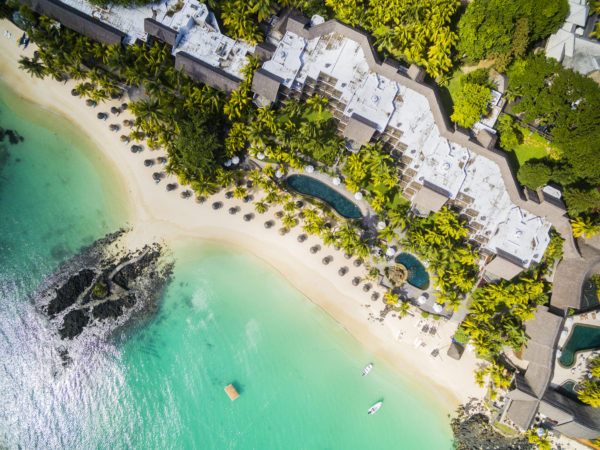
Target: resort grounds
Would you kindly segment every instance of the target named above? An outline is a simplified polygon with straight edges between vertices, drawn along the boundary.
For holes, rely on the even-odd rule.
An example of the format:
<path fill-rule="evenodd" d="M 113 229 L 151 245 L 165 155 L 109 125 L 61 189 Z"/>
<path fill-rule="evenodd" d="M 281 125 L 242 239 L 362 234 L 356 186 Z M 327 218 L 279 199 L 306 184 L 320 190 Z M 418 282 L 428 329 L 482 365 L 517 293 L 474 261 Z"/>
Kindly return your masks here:
<path fill-rule="evenodd" d="M 167 193 L 166 184 L 178 182 L 167 175 L 158 185 L 151 177 L 158 167 L 144 167 L 144 159 L 166 156 L 162 152 L 145 149 L 140 153 L 131 153 L 128 145 L 119 140 L 120 133 L 109 130 L 111 124 L 123 125 L 123 121 L 132 118 L 127 111 L 118 115 L 110 114 L 106 121 L 96 119 L 99 112 L 110 112 L 112 106 L 119 106 L 124 100 L 104 103 L 94 108 L 88 107 L 83 99 L 71 95 L 73 82 L 61 83 L 48 79 L 33 79 L 18 68 L 18 60 L 21 55 L 31 56 L 35 49 L 31 46 L 24 52 L 16 46 L 22 32 L 8 21 L 2 21 L 0 27 L 11 32 L 11 39 L 4 35 L 0 40 L 3 57 L 0 61 L 0 78 L 23 97 L 54 113 L 60 114 L 80 126 L 111 163 L 120 178 L 114 182 L 123 183 L 129 196 L 125 201 L 128 205 L 130 221 L 133 231 L 130 244 L 136 247 L 147 242 L 160 241 L 173 244 L 189 237 L 218 241 L 252 253 L 278 270 L 298 289 L 335 319 L 366 348 L 391 363 L 419 389 L 437 399 L 450 414 L 459 403 L 483 396 L 484 390 L 475 384 L 473 373 L 478 364 L 474 353 L 467 351 L 459 362 L 445 355 L 462 314 L 448 321 L 422 317 L 419 311 L 411 310 L 411 315 L 401 319 L 392 311 L 381 319 L 383 289 L 376 285 L 368 292 L 352 284 L 353 278 L 366 276 L 364 265 L 358 267 L 344 257 L 343 251 L 326 246 L 312 235 L 300 243 L 297 238 L 302 232 L 298 227 L 282 237 L 277 231 L 281 226 L 274 207 L 264 214 L 257 214 L 252 204 L 225 197 L 225 192 L 220 192 L 202 204 L 196 203 L 193 197 L 185 199 L 180 196 L 185 186 Z M 422 332 L 424 325 L 435 326 L 435 334 Z M 264 222 L 273 220 L 277 225 L 266 230 Z M 216 211 L 211 205 L 218 200 L 224 206 Z M 334 259 L 327 265 L 322 264 L 322 259 L 329 255 Z M 373 291 L 379 291 L 379 299 L 374 302 L 371 298 Z M 253 212 L 254 218 L 247 222 L 242 216 Z M 237 214 L 232 215 L 227 211 L 232 207 L 239 207 Z M 321 250 L 313 254 L 309 249 L 320 244 Z M 341 277 L 338 272 L 341 267 L 347 267 L 347 273 Z M 253 191 L 254 198 L 260 198 L 261 193 Z M 431 354 L 435 349 L 440 353 L 435 358 Z"/>

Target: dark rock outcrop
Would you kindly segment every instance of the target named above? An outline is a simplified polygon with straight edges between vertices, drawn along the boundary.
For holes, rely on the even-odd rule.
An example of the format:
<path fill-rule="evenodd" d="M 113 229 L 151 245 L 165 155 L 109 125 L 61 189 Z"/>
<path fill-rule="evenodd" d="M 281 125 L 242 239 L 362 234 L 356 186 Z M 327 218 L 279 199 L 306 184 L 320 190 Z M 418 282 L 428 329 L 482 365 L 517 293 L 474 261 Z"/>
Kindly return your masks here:
<path fill-rule="evenodd" d="M 63 319 L 63 324 L 59 330 L 59 334 L 62 339 L 71 339 L 79 335 L 87 325 L 90 319 L 88 313 L 88 309 L 73 309 L 66 314 Z"/>
<path fill-rule="evenodd" d="M 69 278 L 65 284 L 56 289 L 56 295 L 53 300 L 50 301 L 47 307 L 47 314 L 51 317 L 53 317 L 75 303 L 83 292 L 90 287 L 96 275 L 94 271 L 90 269 L 84 269 L 73 276 Z"/>

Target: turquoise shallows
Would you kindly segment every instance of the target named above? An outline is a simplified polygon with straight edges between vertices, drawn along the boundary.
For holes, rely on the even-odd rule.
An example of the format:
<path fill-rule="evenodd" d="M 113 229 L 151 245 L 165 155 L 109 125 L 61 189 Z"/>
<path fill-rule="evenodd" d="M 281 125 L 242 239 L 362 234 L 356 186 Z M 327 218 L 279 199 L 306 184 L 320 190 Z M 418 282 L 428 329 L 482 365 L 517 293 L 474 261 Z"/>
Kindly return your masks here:
<path fill-rule="evenodd" d="M 574 364 L 576 353 L 580 351 L 598 349 L 600 348 L 600 327 L 578 324 L 574 325 L 571 333 L 567 341 L 562 350 L 562 353 L 559 359 L 560 364 L 565 367 L 570 367 Z"/>
<path fill-rule="evenodd" d="M 405 266 L 408 271 L 408 277 L 407 282 L 418 289 L 426 290 L 429 286 L 429 275 L 423 264 L 413 255 L 405 252 L 398 254 L 394 261 Z"/>
<path fill-rule="evenodd" d="M 285 183 L 296 192 L 312 197 L 314 197 L 321 200 L 334 209 L 339 214 L 343 217 L 350 219 L 357 219 L 363 216 L 357 205 L 350 200 L 322 182 L 312 177 L 301 175 L 291 175 L 285 179 Z"/>
<path fill-rule="evenodd" d="M 109 168 L 71 124 L 12 97 L 0 104 L 0 124 L 24 134 L 26 141 L 10 149 L 0 175 L 0 255 L 0 393 L 0 444 L 9 448 L 128 449 L 451 449 L 451 435 L 446 414 L 428 389 L 391 369 L 387 363 L 365 350 L 345 330 L 262 261 L 233 249 L 187 240 L 176 243 L 171 250 L 175 263 L 174 276 L 155 318 L 116 336 L 111 342 L 89 342 L 66 371 L 60 366 L 55 349 L 59 344 L 44 319 L 27 298 L 38 282 L 78 249 L 126 222 L 124 211 L 115 201 L 125 192 L 114 187 L 115 179 Z M 242 397 L 231 403 L 222 388 L 233 381 Z M 367 408 L 382 398 L 385 406 L 374 416 L 367 416 Z M 376 364 L 369 377 L 361 377 L 362 366 L 371 361 Z M 10 95 L 0 89 L 0 101 Z"/>

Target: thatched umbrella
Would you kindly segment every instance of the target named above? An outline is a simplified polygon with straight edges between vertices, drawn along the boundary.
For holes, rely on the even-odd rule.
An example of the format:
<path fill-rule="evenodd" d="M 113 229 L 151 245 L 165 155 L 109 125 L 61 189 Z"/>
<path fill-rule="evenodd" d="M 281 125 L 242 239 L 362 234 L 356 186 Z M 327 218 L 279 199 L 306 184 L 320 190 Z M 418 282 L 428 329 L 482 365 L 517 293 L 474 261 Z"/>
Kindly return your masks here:
<path fill-rule="evenodd" d="M 238 207 L 230 207 L 228 211 L 230 213 L 228 214 L 235 215 L 238 211 Z"/>
<path fill-rule="evenodd" d="M 162 156 L 158 156 L 160 157 L 157 157 L 157 162 L 164 165 L 165 164 L 167 163 L 167 158 Z"/>
<path fill-rule="evenodd" d="M 76 89 L 72 89 L 71 91 L 71 95 L 77 97 L 80 95 Z"/>
<path fill-rule="evenodd" d="M 254 218 L 254 214 L 252 213 L 248 213 L 243 216 L 244 221 L 248 222 L 252 220 Z"/>
<path fill-rule="evenodd" d="M 153 159 L 148 159 L 144 160 L 144 166 L 146 167 L 150 167 L 154 165 L 155 163 Z"/>
<path fill-rule="evenodd" d="M 322 259 L 322 263 L 325 265 L 327 265 L 332 262 L 333 258 L 332 256 L 328 255 Z"/>
<path fill-rule="evenodd" d="M 134 123 L 132 120 L 126 119 L 124 120 L 123 121 L 123 125 L 126 127 L 132 127 Z"/>
<path fill-rule="evenodd" d="M 304 202 L 300 200 L 298 200 L 295 202 L 296 208 L 300 209 L 304 206 Z"/>
<path fill-rule="evenodd" d="M 195 201 L 196 203 L 201 204 L 205 203 L 207 199 L 206 198 L 206 197 L 199 195 L 200 196 L 196 196 Z"/>
<path fill-rule="evenodd" d="M 277 211 L 275 214 L 276 217 L 280 219 L 284 216 L 284 212 L 282 211 Z"/>
<path fill-rule="evenodd" d="M 130 147 L 132 153 L 138 153 L 143 151 L 143 147 L 139 145 L 135 145 L 135 144 Z"/>
<path fill-rule="evenodd" d="M 107 114 L 103 112 L 99 112 L 98 114 L 97 112 L 97 118 L 101 120 L 106 120 L 108 118 L 108 114 Z"/>
<path fill-rule="evenodd" d="M 374 301 L 378 300 L 380 295 L 378 292 L 373 292 L 371 295 L 371 300 Z"/>
<path fill-rule="evenodd" d="M 160 172 L 154 172 L 152 175 L 153 180 L 157 183 L 159 183 L 163 176 L 162 175 Z"/>
<path fill-rule="evenodd" d="M 319 245 L 315 245 L 310 248 L 310 252 L 313 254 L 317 254 L 316 253 L 321 250 L 321 246 Z"/>
<path fill-rule="evenodd" d="M 270 220 L 269 220 L 264 223 L 264 227 L 267 229 L 269 229 L 274 226 L 274 221 Z"/>
<path fill-rule="evenodd" d="M 254 197 L 251 195 L 246 195 L 245 197 L 244 195 L 243 202 L 246 203 L 247 203 L 253 200 Z"/>
<path fill-rule="evenodd" d="M 279 229 L 279 234 L 282 235 L 282 236 L 286 234 L 290 231 L 289 228 L 285 227 L 283 227 Z"/>
<path fill-rule="evenodd" d="M 120 108 L 118 108 L 114 106 L 112 107 L 111 108 L 111 113 L 117 115 L 119 115 L 121 112 Z"/>
<path fill-rule="evenodd" d="M 309 237 L 305 234 L 301 234 L 297 237 L 297 241 L 300 243 L 302 243 Z"/>
<path fill-rule="evenodd" d="M 97 106 L 97 102 L 93 101 L 95 100 L 87 99 L 86 101 L 86 105 L 90 107 L 95 107 Z"/>
<path fill-rule="evenodd" d="M 169 192 L 174 190 L 177 189 L 177 184 L 175 183 L 170 183 L 166 185 L 166 190 L 169 191 Z"/>
<path fill-rule="evenodd" d="M 361 280 L 360 277 L 354 277 L 352 280 L 352 282 L 353 286 L 357 286 L 359 285 Z"/>
<path fill-rule="evenodd" d="M 121 127 L 119 126 L 121 125 L 115 124 L 111 124 L 109 127 L 110 130 L 114 132 L 119 131 Z"/>
<path fill-rule="evenodd" d="M 343 276 L 348 272 L 348 268 L 345 266 L 341 267 L 340 268 L 338 271 L 338 275 Z"/>
<path fill-rule="evenodd" d="M 227 191 L 225 194 L 225 198 L 228 199 L 234 198 L 233 197 L 233 192 L 231 191 Z"/>
<path fill-rule="evenodd" d="M 352 254 L 346 253 L 344 253 L 344 258 L 348 260 L 352 258 Z"/>
<path fill-rule="evenodd" d="M 185 190 L 180 193 L 181 198 L 186 199 L 190 198 L 192 196 L 192 192 L 189 190 Z"/>
<path fill-rule="evenodd" d="M 251 181 L 253 180 L 247 180 L 246 183 L 246 188 L 251 189 L 254 185 L 255 184 Z"/>
<path fill-rule="evenodd" d="M 361 258 L 357 258 L 353 263 L 354 266 L 357 267 L 361 266 L 363 264 L 363 260 Z"/>
<path fill-rule="evenodd" d="M 120 141 L 125 143 L 129 143 L 130 142 L 130 138 L 126 135 L 121 135 L 120 137 Z"/>
<path fill-rule="evenodd" d="M 364 284 L 362 288 L 364 292 L 369 292 L 372 287 L 373 286 L 369 283 L 365 283 L 367 284 Z"/>
<path fill-rule="evenodd" d="M 128 104 L 126 103 L 122 103 L 120 107 L 122 111 L 126 110 L 128 108 Z"/>
<path fill-rule="evenodd" d="M 215 210 L 221 209 L 223 205 L 223 203 L 219 201 L 217 201 L 212 203 L 212 209 Z"/>

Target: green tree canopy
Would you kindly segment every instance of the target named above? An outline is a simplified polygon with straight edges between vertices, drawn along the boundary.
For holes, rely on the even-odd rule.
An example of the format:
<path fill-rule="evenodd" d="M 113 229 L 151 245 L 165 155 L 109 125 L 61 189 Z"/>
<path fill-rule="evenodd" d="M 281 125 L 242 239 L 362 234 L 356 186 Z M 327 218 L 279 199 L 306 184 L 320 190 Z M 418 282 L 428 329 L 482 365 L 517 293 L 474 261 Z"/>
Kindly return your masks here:
<path fill-rule="evenodd" d="M 552 176 L 552 168 L 543 160 L 530 160 L 518 169 L 517 177 L 520 183 L 532 189 L 536 189 L 545 185 L 549 182 Z"/>
<path fill-rule="evenodd" d="M 492 84 L 489 79 L 489 75 L 487 69 L 478 69 L 461 77 L 460 82 L 460 88 L 454 99 L 454 109 L 450 119 L 459 125 L 466 128 L 470 128 L 483 116 L 488 114 L 492 97 L 491 92 Z"/>
<path fill-rule="evenodd" d="M 529 45 L 549 35 L 558 29 L 564 21 L 568 13 L 568 5 L 567 0 L 475 0 L 469 3 L 458 24 L 459 41 L 457 46 L 460 53 L 466 56 L 468 60 L 474 62 L 487 58 L 496 58 L 501 64 L 499 70 L 503 71 L 510 59 L 522 57 Z"/>

